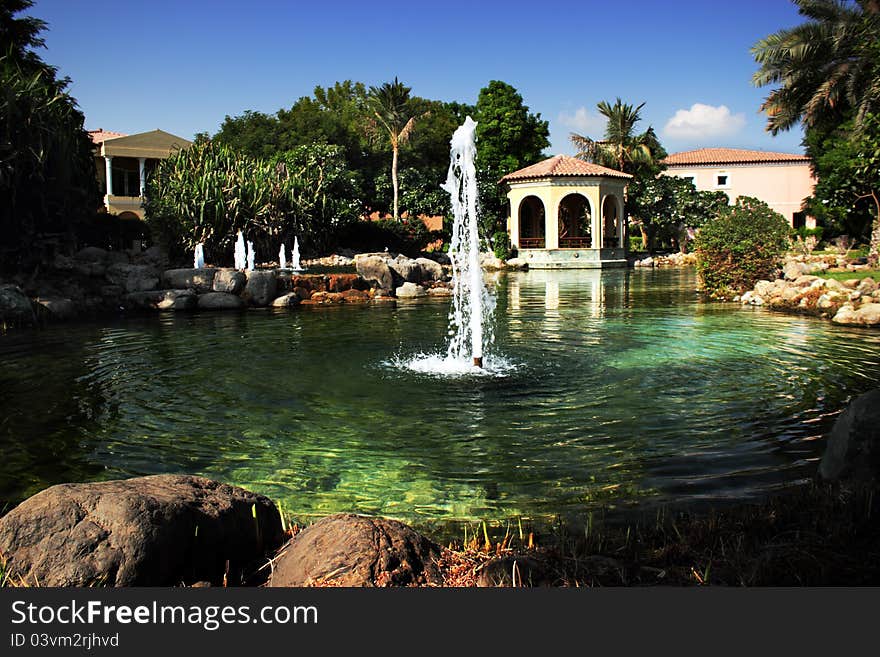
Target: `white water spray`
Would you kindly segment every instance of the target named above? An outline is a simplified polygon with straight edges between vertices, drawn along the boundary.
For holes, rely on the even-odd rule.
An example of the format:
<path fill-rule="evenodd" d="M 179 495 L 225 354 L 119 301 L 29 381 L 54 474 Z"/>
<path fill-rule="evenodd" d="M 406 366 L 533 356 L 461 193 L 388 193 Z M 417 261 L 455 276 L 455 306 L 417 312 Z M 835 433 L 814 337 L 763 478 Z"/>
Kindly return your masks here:
<path fill-rule="evenodd" d="M 204 267 L 204 262 L 203 243 L 196 244 L 194 255 L 194 268 L 197 269 Z"/>
<path fill-rule="evenodd" d="M 282 243 L 280 247 L 279 256 L 279 269 L 286 269 L 287 263 L 285 245 Z"/>
<path fill-rule="evenodd" d="M 446 181 L 442 186 L 450 195 L 454 221 L 449 253 L 452 264 L 454 293 L 450 315 L 450 341 L 447 352 L 448 358 L 458 360 L 472 358 L 473 365 L 482 367 L 484 355 L 493 340 L 490 328 L 494 307 L 494 299 L 486 288 L 480 263 L 480 245 L 477 206 L 478 192 L 476 178 L 475 158 L 476 154 L 475 135 L 476 122 L 468 116 L 463 125 L 456 129 L 451 139 L 450 164 Z"/>
<path fill-rule="evenodd" d="M 245 243 L 243 235 L 241 231 L 238 231 L 237 240 L 234 249 L 234 265 L 235 269 L 245 269 L 246 265 L 246 258 Z"/>
<path fill-rule="evenodd" d="M 247 258 L 246 256 L 247 264 L 246 271 L 253 271 L 255 264 L 255 256 L 252 241 L 247 241 Z"/>
<path fill-rule="evenodd" d="M 294 244 L 291 257 L 291 269 L 295 271 L 301 271 L 302 269 L 300 262 L 300 253 L 297 236 L 295 236 L 294 240 Z"/>

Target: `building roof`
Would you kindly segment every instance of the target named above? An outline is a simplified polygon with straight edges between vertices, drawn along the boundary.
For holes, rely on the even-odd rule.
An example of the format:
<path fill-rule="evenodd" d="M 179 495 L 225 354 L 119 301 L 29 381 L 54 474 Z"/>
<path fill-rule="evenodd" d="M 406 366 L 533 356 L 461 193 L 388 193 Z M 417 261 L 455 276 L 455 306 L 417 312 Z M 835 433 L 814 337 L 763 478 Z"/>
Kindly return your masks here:
<path fill-rule="evenodd" d="M 127 136 L 126 134 L 118 132 L 106 131 L 101 128 L 100 129 L 87 131 L 94 145 L 100 144 L 107 140 Z"/>
<path fill-rule="evenodd" d="M 727 148 L 703 148 L 694 150 L 675 153 L 669 155 L 662 162 L 669 166 L 692 165 L 733 164 L 771 163 L 790 162 L 809 162 L 807 155 Z"/>
<path fill-rule="evenodd" d="M 603 176 L 630 179 L 631 175 L 582 160 L 574 157 L 562 155 L 557 155 L 501 177 L 500 182 L 510 182 L 530 179 L 552 177 L 570 177 Z"/>

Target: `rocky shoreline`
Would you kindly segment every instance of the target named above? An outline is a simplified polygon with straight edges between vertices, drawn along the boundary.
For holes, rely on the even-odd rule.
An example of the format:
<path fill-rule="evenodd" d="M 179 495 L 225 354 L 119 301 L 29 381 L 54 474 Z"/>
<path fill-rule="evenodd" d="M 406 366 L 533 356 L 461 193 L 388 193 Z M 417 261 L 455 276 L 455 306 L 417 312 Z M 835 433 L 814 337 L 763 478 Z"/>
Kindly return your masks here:
<path fill-rule="evenodd" d="M 730 520 L 674 517 L 672 526 L 681 543 L 667 556 L 653 547 L 660 540 L 669 549 L 668 527 L 659 523 L 654 528 L 636 527 L 637 539 L 627 533 L 614 551 L 604 538 L 581 545 L 576 564 L 561 549 L 569 546 L 535 547 L 532 535 L 515 537 L 509 532 L 493 541 L 486 532 L 464 545 L 444 547 L 404 523 L 391 519 L 344 513 L 328 516 L 302 529 L 290 523 L 269 498 L 234 486 L 190 475 L 156 475 L 122 480 L 52 486 L 25 500 L 0 519 L 0 578 L 8 586 L 274 586 L 278 587 L 499 586 L 706 584 L 709 568 L 701 574 L 691 564 L 699 560 L 686 550 L 731 540 L 730 532 L 740 532 L 738 541 L 757 541 L 758 557 L 765 548 L 750 532 L 767 532 L 768 542 L 778 551 L 781 520 L 812 537 L 819 521 L 829 523 L 840 549 L 862 555 L 866 544 L 875 550 L 880 542 L 872 499 L 880 478 L 880 389 L 856 397 L 835 422 L 816 476 L 823 482 L 804 495 L 729 512 Z M 841 505 L 842 492 L 832 487 L 845 486 L 865 492 L 857 504 Z M 730 567 L 751 563 L 753 556 L 734 550 Z M 743 586 L 743 573 L 732 573 L 717 582 Z M 772 570 L 750 580 L 756 583 L 780 582 Z M 819 572 L 810 560 L 810 578 L 828 576 L 821 563 Z M 857 518 L 866 537 L 854 531 L 853 518 Z M 880 573 L 872 572 L 866 580 L 877 583 Z M 820 548 L 827 554 L 830 535 Z M 783 552 L 779 563 L 792 563 Z M 625 562 L 620 553 L 631 553 Z"/>

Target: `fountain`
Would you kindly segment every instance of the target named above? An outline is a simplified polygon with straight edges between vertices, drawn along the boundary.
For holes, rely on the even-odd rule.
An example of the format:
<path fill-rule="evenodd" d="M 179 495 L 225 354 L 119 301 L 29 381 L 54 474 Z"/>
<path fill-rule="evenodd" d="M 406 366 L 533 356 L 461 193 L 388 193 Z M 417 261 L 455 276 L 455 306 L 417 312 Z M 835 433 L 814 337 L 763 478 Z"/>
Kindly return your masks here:
<path fill-rule="evenodd" d="M 194 268 L 197 269 L 204 267 L 204 262 L 203 243 L 196 244 L 194 255 Z"/>
<path fill-rule="evenodd" d="M 234 265 L 236 269 L 245 269 L 246 265 L 246 258 L 244 237 L 241 231 L 238 231 L 237 240 L 234 249 Z"/>
<path fill-rule="evenodd" d="M 285 245 L 282 243 L 280 247 L 279 256 L 279 268 L 283 270 L 287 268 L 287 263 Z"/>
<path fill-rule="evenodd" d="M 477 206 L 478 192 L 476 178 L 475 158 L 476 154 L 475 135 L 476 122 L 468 115 L 463 125 L 456 129 L 451 139 L 450 164 L 446 181 L 441 187 L 449 193 L 454 216 L 454 221 L 449 253 L 452 264 L 453 296 L 450 318 L 450 331 L 452 335 L 446 357 L 456 360 L 466 359 L 470 356 L 475 367 L 483 368 L 484 352 L 492 340 L 491 333 L 483 330 L 491 321 L 494 308 L 494 300 L 486 288 L 480 263 L 480 245 Z"/>
<path fill-rule="evenodd" d="M 294 239 L 294 244 L 291 257 L 291 269 L 295 271 L 302 271 L 303 269 L 300 263 L 300 253 L 299 249 L 298 240 L 296 235 Z"/>
<path fill-rule="evenodd" d="M 253 246 L 253 241 L 247 241 L 247 265 L 246 267 L 247 271 L 254 271 L 254 260 L 255 258 Z"/>

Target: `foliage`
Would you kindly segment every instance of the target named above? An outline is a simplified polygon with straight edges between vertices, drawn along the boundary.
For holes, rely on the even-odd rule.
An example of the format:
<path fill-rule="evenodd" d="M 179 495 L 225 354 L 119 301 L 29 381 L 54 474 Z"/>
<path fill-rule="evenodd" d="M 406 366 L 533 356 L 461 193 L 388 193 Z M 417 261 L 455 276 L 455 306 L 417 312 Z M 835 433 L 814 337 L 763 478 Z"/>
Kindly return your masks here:
<path fill-rule="evenodd" d="M 642 234 L 641 250 L 653 250 L 658 239 L 675 243 L 683 252 L 694 230 L 699 228 L 726 208 L 729 202 L 725 192 L 698 191 L 691 181 L 675 176 L 660 175 L 655 177 L 635 177 L 627 189 L 626 212 L 633 217 Z"/>
<path fill-rule="evenodd" d="M 485 235 L 490 235 L 501 228 L 505 216 L 506 194 L 497 181 L 506 174 L 535 163 L 542 159 L 544 150 L 549 146 L 549 123 L 541 118 L 540 113 L 530 113 L 521 96 L 514 87 L 502 81 L 492 80 L 488 85 L 480 90 L 475 109 L 477 152 L 477 171 L 482 227 Z"/>
<path fill-rule="evenodd" d="M 605 101 L 600 101 L 597 105 L 597 109 L 607 120 L 604 140 L 598 141 L 575 133 L 571 133 L 571 140 L 578 150 L 577 156 L 588 161 L 639 177 L 647 177 L 656 176 L 663 168 L 659 163 L 667 155 L 651 126 L 642 134 L 635 134 L 635 126 L 640 120 L 640 112 L 645 103 L 635 106 L 625 103 L 618 97 L 613 106 Z"/>
<path fill-rule="evenodd" d="M 512 257 L 511 250 L 512 245 L 511 244 L 509 234 L 505 231 L 498 231 L 492 236 L 493 251 L 495 256 L 501 260 L 507 260 Z"/>
<path fill-rule="evenodd" d="M 160 163 L 148 182 L 145 204 L 148 225 L 153 235 L 165 240 L 170 253 L 179 257 L 192 251 L 197 243 L 204 243 L 206 251 L 218 262 L 222 253 L 230 253 L 238 230 L 243 231 L 263 258 L 272 257 L 281 243 L 287 243 L 298 237 L 304 251 L 323 252 L 330 248 L 338 230 L 356 217 L 356 202 L 353 197 L 347 170 L 338 147 L 317 144 L 297 147 L 270 160 L 256 159 L 236 151 L 221 143 L 209 141 L 178 152 Z"/>
<path fill-rule="evenodd" d="M 697 270 L 703 291 L 713 298 L 720 299 L 728 298 L 752 288 L 757 281 L 764 278 L 773 278 L 780 258 L 787 248 L 789 242 L 790 226 L 783 216 L 771 209 L 766 203 L 752 197 L 739 197 L 734 206 L 725 210 L 704 225 L 696 237 Z"/>
<path fill-rule="evenodd" d="M 338 233 L 338 246 L 362 252 L 379 252 L 387 250 L 391 252 L 402 253 L 411 257 L 416 257 L 432 242 L 440 238 L 437 231 L 429 231 L 421 220 L 416 219 L 412 221 L 397 221 L 391 220 L 369 221 L 362 220 L 349 223 Z"/>
<path fill-rule="evenodd" d="M 84 118 L 75 101 L 66 91 L 70 80 L 56 78 L 54 68 L 45 64 L 32 49 L 44 45 L 38 34 L 45 27 L 43 21 L 31 18 L 14 18 L 15 14 L 32 5 L 26 0 L 11 0 L 0 6 L 0 143 L 0 233 L 4 238 L 2 246 L 4 266 L 12 268 L 31 267 L 36 245 L 47 234 L 66 234 L 72 241 L 74 228 L 101 205 L 90 138 L 83 128 Z"/>
<path fill-rule="evenodd" d="M 768 115 L 767 130 L 774 134 L 789 129 L 802 120 L 808 129 L 827 121 L 835 125 L 850 115 L 860 127 L 868 113 L 880 110 L 880 4 L 875 0 L 857 0 L 853 3 L 836 0 L 795 0 L 801 15 L 807 18 L 806 22 L 793 28 L 781 30 L 757 42 L 751 51 L 760 68 L 753 76 L 753 83 L 759 87 L 775 84 L 781 85 L 768 95 L 760 109 Z"/>

